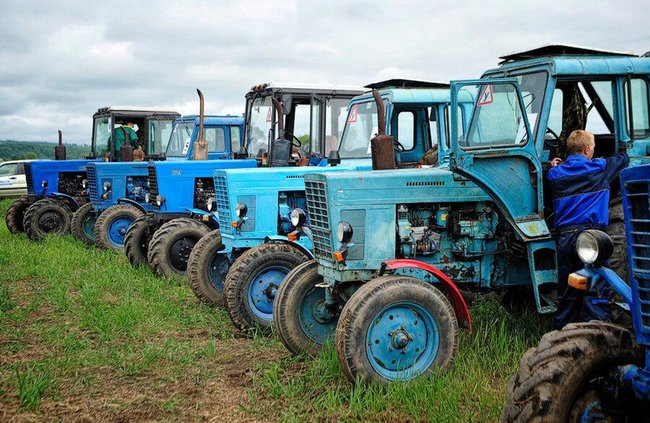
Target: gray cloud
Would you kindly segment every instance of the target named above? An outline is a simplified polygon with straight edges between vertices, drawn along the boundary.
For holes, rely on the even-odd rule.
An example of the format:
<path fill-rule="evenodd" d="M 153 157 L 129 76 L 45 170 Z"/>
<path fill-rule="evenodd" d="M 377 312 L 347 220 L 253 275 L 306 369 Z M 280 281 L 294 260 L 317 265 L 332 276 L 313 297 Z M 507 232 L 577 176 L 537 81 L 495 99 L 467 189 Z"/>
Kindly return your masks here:
<path fill-rule="evenodd" d="M 566 1 L 559 4 L 507 0 L 467 1 L 334 1 L 324 2 L 255 0 L 251 1 L 159 1 L 155 2 L 109 1 L 96 4 L 75 0 L 46 2 L 5 0 L 0 4 L 0 139 L 53 140 L 61 127 L 67 140 L 86 143 L 91 137 L 91 116 L 99 106 L 130 105 L 176 109 L 182 113 L 197 113 L 196 87 L 201 88 L 206 96 L 208 113 L 243 113 L 243 95 L 252 84 L 268 81 L 293 81 L 360 85 L 390 77 L 404 77 L 439 81 L 477 77 L 498 63 L 498 55 L 554 42 L 641 53 L 650 49 L 646 2 Z"/>

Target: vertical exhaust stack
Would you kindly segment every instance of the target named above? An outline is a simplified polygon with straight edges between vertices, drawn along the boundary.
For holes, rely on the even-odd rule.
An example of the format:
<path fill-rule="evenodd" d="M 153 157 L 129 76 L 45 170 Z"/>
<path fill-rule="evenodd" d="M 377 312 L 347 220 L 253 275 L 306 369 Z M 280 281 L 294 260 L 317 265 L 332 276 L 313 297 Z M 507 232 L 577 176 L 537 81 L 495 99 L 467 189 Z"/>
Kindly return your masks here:
<path fill-rule="evenodd" d="M 277 139 L 273 141 L 271 146 L 270 144 L 270 166 L 288 166 L 291 161 L 292 153 L 292 145 L 291 140 L 287 140 L 284 128 L 284 117 L 282 105 L 275 97 L 272 97 L 272 102 L 276 110 L 278 121 L 279 135 Z"/>
<path fill-rule="evenodd" d="M 394 138 L 391 136 L 387 136 L 385 130 L 385 108 L 379 92 L 373 88 L 373 96 L 377 105 L 378 121 L 378 134 L 371 139 L 372 170 L 397 169 L 394 148 Z"/>
<path fill-rule="evenodd" d="M 66 148 L 62 143 L 62 131 L 58 129 L 58 144 L 55 148 L 55 160 L 66 160 Z"/>
<path fill-rule="evenodd" d="M 207 143 L 204 139 L 204 98 L 202 93 L 198 88 L 196 93 L 198 93 L 200 102 L 199 121 L 199 132 L 197 141 L 194 143 L 193 156 L 193 160 L 207 160 L 208 156 Z"/>

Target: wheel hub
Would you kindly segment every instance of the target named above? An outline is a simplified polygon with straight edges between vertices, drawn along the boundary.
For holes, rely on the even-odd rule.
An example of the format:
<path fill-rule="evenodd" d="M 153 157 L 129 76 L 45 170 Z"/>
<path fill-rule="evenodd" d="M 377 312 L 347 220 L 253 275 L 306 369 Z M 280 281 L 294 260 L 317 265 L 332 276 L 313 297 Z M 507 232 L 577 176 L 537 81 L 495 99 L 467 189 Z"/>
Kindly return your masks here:
<path fill-rule="evenodd" d="M 61 217 L 56 213 L 48 212 L 43 214 L 39 220 L 39 228 L 47 232 L 51 232 L 57 228 L 61 225 Z"/>
<path fill-rule="evenodd" d="M 322 324 L 326 324 L 332 321 L 333 316 L 326 304 L 325 299 L 320 299 L 315 302 L 313 309 L 313 316 L 316 321 Z"/>
<path fill-rule="evenodd" d="M 275 283 L 271 283 L 263 292 L 271 302 L 274 298 L 275 299 L 277 293 L 278 287 Z"/>
<path fill-rule="evenodd" d="M 413 339 L 404 328 L 405 327 L 400 327 L 400 329 L 395 331 L 389 331 L 388 334 L 391 339 L 391 345 L 393 349 L 398 349 L 403 350 Z"/>
<path fill-rule="evenodd" d="M 196 243 L 195 240 L 185 237 L 183 237 L 173 244 L 171 248 L 171 262 L 174 267 L 175 268 L 181 271 L 185 271 L 187 268 L 187 263 L 189 259 L 190 254 L 193 248 Z"/>

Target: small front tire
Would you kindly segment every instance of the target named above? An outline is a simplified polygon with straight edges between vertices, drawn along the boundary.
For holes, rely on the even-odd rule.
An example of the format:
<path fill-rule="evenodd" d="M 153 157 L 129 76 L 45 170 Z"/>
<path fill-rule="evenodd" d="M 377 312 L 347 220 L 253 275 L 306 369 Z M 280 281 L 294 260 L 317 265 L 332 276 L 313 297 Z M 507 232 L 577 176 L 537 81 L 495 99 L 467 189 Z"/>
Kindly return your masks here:
<path fill-rule="evenodd" d="M 58 235 L 64 235 L 70 231 L 71 217 L 72 213 L 69 207 L 64 203 L 51 198 L 45 198 L 37 201 L 28 207 L 25 213 L 23 221 L 23 226 L 29 239 L 36 241 L 41 241 L 47 234 Z"/>
<path fill-rule="evenodd" d="M 97 219 L 97 215 L 91 203 L 86 203 L 80 207 L 73 213 L 71 221 L 71 232 L 73 237 L 83 242 L 87 245 L 94 246 L 96 239 L 94 229 L 95 224 Z"/>
<path fill-rule="evenodd" d="M 151 269 L 158 277 L 173 276 L 183 277 L 186 274 L 189 257 L 192 250 L 196 244 L 204 235 L 208 233 L 209 229 L 206 225 L 196 220 L 189 218 L 176 218 L 162 225 L 154 234 L 149 244 L 148 261 Z"/>
<path fill-rule="evenodd" d="M 133 206 L 126 204 L 117 204 L 103 211 L 98 217 L 94 227 L 96 239 L 96 245 L 100 248 L 117 252 L 121 252 L 124 248 L 124 239 L 129 226 L 139 217 L 144 213 L 139 209 Z"/>

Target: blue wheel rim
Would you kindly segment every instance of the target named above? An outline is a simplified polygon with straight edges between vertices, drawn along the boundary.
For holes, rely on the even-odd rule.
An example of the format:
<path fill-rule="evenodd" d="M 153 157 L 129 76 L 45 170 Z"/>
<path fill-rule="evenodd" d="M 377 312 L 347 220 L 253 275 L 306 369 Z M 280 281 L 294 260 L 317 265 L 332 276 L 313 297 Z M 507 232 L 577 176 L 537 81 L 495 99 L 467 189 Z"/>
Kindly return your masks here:
<path fill-rule="evenodd" d="M 425 372 L 432 364 L 438 353 L 440 336 L 439 327 L 431 313 L 420 305 L 409 302 L 400 302 L 388 306 L 372 318 L 366 337 L 366 352 L 367 358 L 373 368 L 380 376 L 389 380 L 404 380 L 411 379 Z"/>
<path fill-rule="evenodd" d="M 130 217 L 120 216 L 110 222 L 108 230 L 108 239 L 111 244 L 115 247 L 119 248 L 123 248 L 125 236 L 126 232 L 134 219 Z"/>
<path fill-rule="evenodd" d="M 300 304 L 299 322 L 304 334 L 315 343 L 321 345 L 325 344 L 333 335 L 336 329 L 337 319 L 319 320 L 317 316 L 324 314 L 318 312 L 324 307 L 325 297 L 325 290 L 321 288 L 311 287 L 305 294 Z"/>
<path fill-rule="evenodd" d="M 290 270 L 287 266 L 271 266 L 257 273 L 248 283 L 248 303 L 249 307 L 255 316 L 261 320 L 271 322 L 273 315 L 273 304 L 277 290 L 283 280 Z"/>
<path fill-rule="evenodd" d="M 89 213 L 83 220 L 83 232 L 85 236 L 89 239 L 93 241 L 95 241 L 95 237 L 94 226 L 97 218 L 95 214 L 93 213 Z"/>
<path fill-rule="evenodd" d="M 227 255 L 222 253 L 216 252 L 213 256 L 210 261 L 209 270 L 209 274 L 210 280 L 213 286 L 218 293 L 223 293 L 224 287 L 224 281 L 229 269 L 229 261 Z"/>

